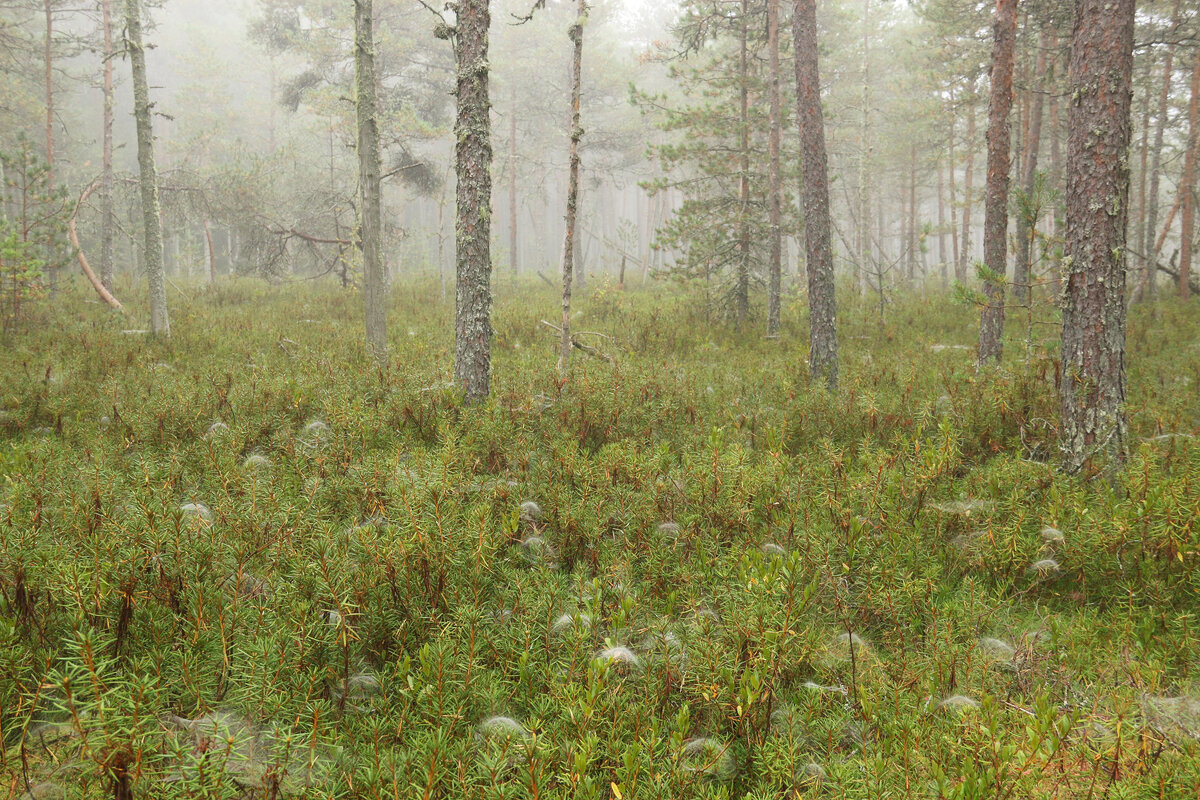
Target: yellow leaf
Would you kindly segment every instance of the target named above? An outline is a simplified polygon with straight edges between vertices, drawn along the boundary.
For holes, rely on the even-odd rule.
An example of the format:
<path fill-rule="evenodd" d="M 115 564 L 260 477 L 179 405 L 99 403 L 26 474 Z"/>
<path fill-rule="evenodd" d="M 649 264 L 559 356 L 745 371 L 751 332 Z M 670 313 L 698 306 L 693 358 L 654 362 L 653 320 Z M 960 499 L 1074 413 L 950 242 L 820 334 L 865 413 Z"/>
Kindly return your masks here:
<path fill-rule="evenodd" d="M 618 786 L 615 782 L 610 782 L 610 787 L 614 796 L 618 800 L 623 800 L 623 796 Z"/>

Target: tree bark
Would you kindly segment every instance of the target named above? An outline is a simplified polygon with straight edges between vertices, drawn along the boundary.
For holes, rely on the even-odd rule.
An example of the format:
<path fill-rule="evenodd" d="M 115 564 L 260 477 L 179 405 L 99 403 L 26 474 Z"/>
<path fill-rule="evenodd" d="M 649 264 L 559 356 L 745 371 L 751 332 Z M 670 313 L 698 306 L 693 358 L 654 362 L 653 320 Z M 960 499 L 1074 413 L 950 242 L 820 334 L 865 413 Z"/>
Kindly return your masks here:
<path fill-rule="evenodd" d="M 387 289 L 382 258 L 381 181 L 375 60 L 375 42 L 373 32 L 373 0 L 354 0 L 355 20 L 355 102 L 357 129 L 357 148 L 359 175 L 359 228 L 358 245 L 363 258 L 365 341 L 368 352 L 378 363 L 386 363 L 388 344 L 386 316 L 387 308 Z"/>
<path fill-rule="evenodd" d="M 782 113 L 780 93 L 779 40 L 779 0 L 767 0 L 767 15 L 769 72 L 768 79 L 769 113 L 768 148 L 769 159 L 768 192 L 769 248 L 767 337 L 774 337 L 778 335 L 780 325 L 781 305 L 782 242 L 781 220 L 782 170 L 780 147 L 782 124 Z"/>
<path fill-rule="evenodd" d="M 1048 110 L 1050 130 L 1050 142 L 1048 172 L 1048 184 L 1056 190 L 1063 190 L 1063 186 L 1061 170 L 1060 143 L 1062 133 L 1059 112 L 1059 76 L 1061 72 L 1059 56 L 1056 52 L 1054 61 L 1050 64 L 1048 85 L 1051 89 L 1048 100 Z M 1050 266 L 1051 294 L 1056 300 L 1061 294 L 1061 262 L 1057 259 L 1052 259 Z M 1055 203 L 1048 216 L 1048 231 L 1051 236 L 1057 237 L 1061 229 L 1059 214 L 1062 205 Z M 1053 42 L 1057 47 L 1057 38 Z"/>
<path fill-rule="evenodd" d="M 973 197 L 973 183 L 976 141 L 976 130 L 977 102 L 976 93 L 978 77 L 971 77 L 967 94 L 968 110 L 965 171 L 964 178 L 964 192 L 962 222 L 961 250 L 959 270 L 964 280 L 967 276 L 967 269 L 970 262 L 971 248 L 971 224 Z"/>
<path fill-rule="evenodd" d="M 957 160 L 955 156 L 955 144 L 957 132 L 957 108 L 951 98 L 951 121 L 948 148 L 949 172 L 949 191 L 951 243 L 950 257 L 954 264 L 953 268 L 956 280 L 961 283 L 966 281 L 964 265 L 959 256 L 959 238 L 957 220 Z"/>
<path fill-rule="evenodd" d="M 990 85 L 989 120 L 987 136 L 987 181 L 985 202 L 984 255 L 985 266 L 990 274 L 983 287 L 986 303 L 981 312 L 978 359 L 980 365 L 1001 360 L 1005 309 L 1004 304 L 1007 248 L 1008 199 L 1010 175 L 1010 116 L 1013 100 L 1012 86 L 1017 15 L 1017 0 L 997 0 L 994 22 L 994 39 Z"/>
<path fill-rule="evenodd" d="M 831 234 L 832 228 L 828 188 L 827 157 L 819 78 L 816 0 L 793 0 L 793 31 L 797 96 L 797 111 L 801 139 L 803 174 L 801 198 L 805 224 L 804 231 L 809 293 L 810 323 L 810 373 L 815 380 L 823 380 L 830 392 L 837 389 L 838 377 L 835 285 Z"/>
<path fill-rule="evenodd" d="M 1030 210 L 1038 210 L 1043 198 L 1034 198 L 1043 121 L 1044 94 L 1050 88 L 1046 80 L 1047 52 L 1049 47 L 1047 34 L 1044 30 L 1039 33 L 1037 47 L 1036 70 L 1038 85 L 1031 91 L 1029 129 L 1026 139 L 1023 165 L 1022 188 Z M 1017 213 L 1017 226 L 1016 255 L 1014 269 L 1013 293 L 1016 304 L 1028 307 L 1031 301 L 1033 277 L 1032 273 L 1033 241 L 1037 220 L 1028 218 L 1025 213 Z"/>
<path fill-rule="evenodd" d="M 1067 471 L 1077 472 L 1090 464 L 1107 469 L 1119 467 L 1125 459 L 1127 434 L 1125 348 L 1125 251 L 1128 210 L 1133 48 L 1135 0 L 1078 0 L 1071 51 L 1067 166 L 1065 272 L 1066 287 L 1063 300 L 1061 402 L 1061 443 Z"/>
<path fill-rule="evenodd" d="M 115 95 L 113 65 L 114 54 L 111 6 L 112 0 L 102 0 L 102 21 L 104 45 L 103 88 L 102 172 L 101 185 L 101 234 L 100 281 L 106 291 L 112 293 L 114 266 L 113 242 L 115 225 L 114 204 L 113 135 Z"/>
<path fill-rule="evenodd" d="M 1165 131 L 1170 108 L 1170 95 L 1174 66 L 1174 47 L 1168 44 L 1164 57 L 1162 88 L 1159 97 L 1156 125 L 1149 171 L 1146 223 L 1141 244 L 1145 268 L 1140 278 L 1140 285 L 1135 296 L 1155 297 L 1157 283 L 1154 266 L 1157 262 L 1159 253 L 1155 238 L 1157 227 L 1159 207 L 1159 192 Z M 1172 29 L 1178 28 L 1180 0 L 1175 0 L 1172 18 Z"/>
<path fill-rule="evenodd" d="M 206 218 L 203 223 L 206 245 L 209 276 L 210 283 L 215 283 L 217 279 L 216 260 L 215 250 L 211 228 L 210 221 Z"/>
<path fill-rule="evenodd" d="M 1179 190 L 1182 198 L 1181 207 L 1181 250 L 1179 264 L 1178 292 L 1181 298 L 1187 300 L 1190 295 L 1189 281 L 1194 243 L 1194 227 L 1196 211 L 1196 162 L 1200 149 L 1200 53 L 1194 53 L 1193 60 L 1188 116 L 1189 120 L 1189 132 L 1182 178 Z"/>
<path fill-rule="evenodd" d="M 859 147 L 857 191 L 857 206 L 858 226 L 856 246 L 857 277 L 860 295 L 866 296 L 869 287 L 868 264 L 872 250 L 870 239 L 869 209 L 870 189 L 870 119 L 871 101 L 870 78 L 870 37 L 872 30 L 870 20 L 871 0 L 863 0 L 863 49 L 860 67 L 861 79 Z"/>
<path fill-rule="evenodd" d="M 917 240 L 917 206 L 916 193 L 917 171 L 917 149 L 915 143 L 910 146 L 910 159 L 908 181 L 908 211 L 906 237 L 906 276 L 908 281 L 911 285 L 915 280 L 918 247 Z"/>
<path fill-rule="evenodd" d="M 170 337 L 170 325 L 166 300 L 161 219 L 154 146 L 153 125 L 142 33 L 140 0 L 125 0 L 126 47 L 130 55 L 134 100 L 143 224 L 143 258 L 148 281 L 151 324 L 151 331 L 155 336 Z"/>
<path fill-rule="evenodd" d="M 492 147 L 490 137 L 488 63 L 490 16 L 488 0 L 461 0 L 453 5 L 457 18 L 455 33 L 457 119 L 455 127 L 457 184 L 456 191 L 456 352 L 455 375 L 468 404 L 485 401 L 490 392 L 491 288 L 490 236 Z"/>
<path fill-rule="evenodd" d="M 569 370 L 573 347 L 570 332 L 571 293 L 575 267 L 580 161 L 579 146 L 583 133 L 581 122 L 581 96 L 583 31 L 588 12 L 586 0 L 578 0 L 577 17 L 569 30 L 569 36 L 573 46 L 571 82 L 569 165 L 566 217 L 566 229 L 562 262 L 562 312 L 560 350 L 558 368 L 560 375 L 565 375 Z"/>
<path fill-rule="evenodd" d="M 749 314 L 749 297 L 751 262 L 751 242 L 749 218 L 750 192 L 749 174 L 750 168 L 749 120 L 748 11 L 749 0 L 741 0 L 741 11 L 739 45 L 739 130 L 738 134 L 739 164 L 738 260 L 734 291 L 735 318 L 738 325 L 744 323 Z"/>
<path fill-rule="evenodd" d="M 948 284 L 948 273 L 945 226 L 945 209 L 944 182 L 942 165 L 939 160 L 937 167 L 937 195 L 938 217 L 938 250 L 940 277 L 943 290 Z"/>
<path fill-rule="evenodd" d="M 45 131 L 45 138 L 46 156 L 48 171 L 47 182 L 52 188 L 55 180 L 54 170 L 55 166 L 54 109 L 53 64 L 53 15 L 52 0 L 43 0 L 43 6 L 45 22 L 44 56 L 45 110 L 46 114 Z"/>
<path fill-rule="evenodd" d="M 511 98 L 510 111 L 508 165 L 509 247 L 510 269 L 514 276 L 519 273 L 517 183 L 516 173 L 517 155 L 516 143 L 517 139 L 517 122 L 518 108 L 515 82 L 510 91 Z"/>
<path fill-rule="evenodd" d="M 1137 225 L 1132 237 L 1136 247 L 1144 240 L 1147 221 L 1147 198 L 1151 108 L 1151 93 L 1149 88 L 1152 82 L 1155 63 L 1154 59 L 1148 59 L 1145 68 L 1145 79 L 1146 89 L 1141 96 L 1141 121 L 1140 130 L 1138 184 L 1138 204 Z M 1137 259 L 1138 265 L 1137 274 L 1142 277 L 1150 267 L 1147 252 L 1143 249 Z M 1130 300 L 1141 293 L 1142 281 L 1139 277 L 1134 284 Z"/>

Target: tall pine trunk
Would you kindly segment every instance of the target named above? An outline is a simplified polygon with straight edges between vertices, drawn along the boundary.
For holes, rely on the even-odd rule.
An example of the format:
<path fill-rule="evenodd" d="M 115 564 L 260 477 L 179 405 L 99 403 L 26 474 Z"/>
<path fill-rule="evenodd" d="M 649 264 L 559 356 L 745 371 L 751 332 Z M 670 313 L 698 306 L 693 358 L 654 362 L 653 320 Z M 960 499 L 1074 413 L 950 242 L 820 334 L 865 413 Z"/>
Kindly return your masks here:
<path fill-rule="evenodd" d="M 45 144 L 48 173 L 47 181 L 50 186 L 54 186 L 55 152 L 54 121 L 55 113 L 53 75 L 53 37 L 54 33 L 52 0 L 43 0 L 43 7 L 45 23 L 45 35 L 43 53 L 45 105 L 46 118 L 45 123 Z"/>
<path fill-rule="evenodd" d="M 515 82 L 510 91 L 510 112 L 508 166 L 509 242 L 509 255 L 511 272 L 515 276 L 519 273 L 517 183 L 516 173 L 517 153 L 516 145 L 517 139 L 517 120 L 518 110 L 516 86 Z"/>
<path fill-rule="evenodd" d="M 837 389 L 838 371 L 835 286 L 831 234 L 832 228 L 828 187 L 826 143 L 820 95 L 816 11 L 816 0 L 794 0 L 793 23 L 798 122 L 800 127 L 803 173 L 801 200 L 805 225 L 804 231 L 808 279 L 810 315 L 810 373 L 815 380 L 823 380 L 830 391 Z"/>
<path fill-rule="evenodd" d="M 1090 463 L 1107 470 L 1124 462 L 1127 437 L 1125 347 L 1125 251 L 1128 210 L 1134 20 L 1136 0 L 1078 0 L 1071 48 L 1067 164 L 1065 270 L 1066 286 L 1063 301 L 1061 402 L 1061 442 L 1067 471 L 1078 472 Z"/>
<path fill-rule="evenodd" d="M 959 269 L 961 276 L 960 280 L 966 280 L 972 246 L 971 229 L 972 206 L 974 201 L 973 186 L 976 140 L 977 96 L 976 98 L 977 77 L 971 77 L 967 94 L 968 112 L 964 185 L 961 246 Z"/>
<path fill-rule="evenodd" d="M 1182 178 L 1179 190 L 1181 197 L 1181 248 L 1179 264 L 1178 290 L 1181 298 L 1187 300 L 1190 296 L 1190 287 L 1189 283 L 1194 243 L 1194 229 L 1196 210 L 1196 163 L 1200 150 L 1200 53 L 1193 53 L 1193 59 L 1188 116 L 1189 122 L 1189 130 Z"/>
<path fill-rule="evenodd" d="M 1055 190 L 1061 192 L 1064 188 L 1062 178 L 1060 144 L 1062 129 L 1059 112 L 1060 78 L 1062 71 L 1059 54 L 1055 54 L 1054 60 L 1050 66 L 1048 78 L 1049 93 L 1048 110 L 1050 133 L 1050 142 L 1048 168 L 1048 183 Z M 1052 259 L 1050 266 L 1051 294 L 1056 300 L 1061 296 L 1062 267 L 1059 259 Z M 1062 228 L 1060 217 L 1063 206 L 1060 202 L 1052 206 L 1048 215 L 1047 225 L 1049 236 L 1056 237 L 1060 235 Z M 1056 37 L 1053 44 L 1057 44 Z"/>
<path fill-rule="evenodd" d="M 1155 236 L 1157 228 L 1159 205 L 1159 191 L 1165 130 L 1170 107 L 1170 95 L 1174 66 L 1174 46 L 1168 45 L 1165 51 L 1162 86 L 1159 98 L 1155 131 L 1151 154 L 1147 203 L 1146 223 L 1141 244 L 1144 260 L 1144 270 L 1140 277 L 1140 283 L 1135 299 L 1142 297 L 1154 298 L 1157 286 L 1156 276 L 1158 255 Z M 1177 28 L 1179 19 L 1180 0 L 1176 0 L 1172 14 L 1173 29 Z"/>
<path fill-rule="evenodd" d="M 946 244 L 944 182 L 942 166 L 940 162 L 936 165 L 937 173 L 937 195 L 938 217 L 938 252 L 940 276 L 943 290 L 948 284 L 948 272 Z"/>
<path fill-rule="evenodd" d="M 565 374 L 569 369 L 572 351 L 570 328 L 571 295 L 577 252 L 577 220 L 580 164 L 579 146 L 583 133 L 581 122 L 581 97 L 583 30 L 587 17 L 587 0 L 578 0 L 577 18 L 569 30 L 569 36 L 573 44 L 570 128 L 569 137 L 569 166 L 566 217 L 566 229 L 562 262 L 562 308 L 559 368 L 560 374 Z"/>
<path fill-rule="evenodd" d="M 917 226 L 917 219 L 918 215 L 916 194 L 917 172 L 917 149 L 914 143 L 910 148 L 910 159 L 908 181 L 908 211 L 906 237 L 906 277 L 910 284 L 914 283 L 918 257 Z"/>
<path fill-rule="evenodd" d="M 983 286 L 986 302 L 981 312 L 978 359 L 980 365 L 1001 359 L 1005 309 L 1004 304 L 1007 248 L 1008 199 L 1010 176 L 1011 111 L 1013 102 L 1013 76 L 1017 13 L 1017 0 L 997 0 L 994 22 L 994 38 L 990 84 L 989 121 L 987 135 L 987 178 L 985 202 L 984 245 L 984 262 L 989 275 Z"/>
<path fill-rule="evenodd" d="M 739 325 L 745 322 L 749 314 L 749 294 L 751 275 L 751 241 L 749 216 L 750 196 L 749 172 L 750 168 L 750 130 L 749 114 L 748 11 L 749 0 L 741 0 L 741 11 L 739 41 L 739 123 L 738 128 L 739 168 L 738 255 L 734 292 L 735 319 Z"/>
<path fill-rule="evenodd" d="M 1027 200 L 1027 206 L 1031 211 L 1035 209 L 1035 199 L 1039 205 L 1042 199 L 1034 197 L 1043 121 L 1044 95 L 1049 87 L 1045 79 L 1047 62 L 1048 38 L 1044 30 L 1038 36 L 1036 67 L 1039 85 L 1031 90 L 1029 131 L 1025 144 L 1023 163 L 1022 189 Z M 1019 305 L 1029 305 L 1032 294 L 1033 272 L 1032 268 L 1033 250 L 1033 239 L 1035 234 L 1036 220 L 1028 218 L 1025 213 L 1017 213 L 1017 226 L 1016 255 L 1014 267 L 1013 293 L 1015 302 Z"/>
<path fill-rule="evenodd" d="M 102 0 L 102 19 L 104 50 L 103 81 L 102 164 L 101 191 L 101 234 L 100 279 L 106 291 L 112 292 L 114 273 L 113 243 L 115 223 L 114 207 L 113 128 L 114 118 L 113 31 L 111 7 L 112 0 Z"/>
<path fill-rule="evenodd" d="M 768 194 L 769 243 L 767 337 L 774 337 L 778 335 L 780 323 L 781 307 L 782 243 L 781 218 L 782 170 L 780 144 L 782 124 L 782 112 L 780 95 L 779 38 L 778 0 L 767 0 L 767 14 L 769 69 L 768 81 L 769 109 L 768 153 L 769 157 Z"/>
<path fill-rule="evenodd" d="M 957 221 L 957 160 L 955 154 L 955 146 L 957 131 L 957 108 L 952 95 L 950 104 L 951 112 L 951 121 L 948 146 L 949 176 L 949 206 L 951 242 L 950 258 L 953 262 L 953 268 L 955 279 L 961 283 L 965 281 L 965 271 L 959 255 L 959 237 Z"/>
<path fill-rule="evenodd" d="M 1145 84 L 1147 88 L 1141 95 L 1141 113 L 1138 180 L 1138 202 L 1137 225 L 1132 235 L 1135 250 L 1144 239 L 1147 220 L 1147 201 L 1151 108 L 1151 92 L 1149 88 L 1153 81 L 1155 59 L 1151 58 L 1146 60 L 1145 71 Z M 1137 257 L 1138 268 L 1137 275 L 1144 275 L 1148 268 L 1147 254 L 1145 250 L 1141 250 Z M 1134 281 L 1131 293 L 1131 303 L 1141 292 L 1143 282 L 1139 279 Z"/>
<path fill-rule="evenodd" d="M 488 64 L 490 16 L 488 0 L 459 0 L 454 6 L 458 20 L 453 34 L 456 62 L 456 91 L 457 113 L 455 127 L 456 153 L 456 344 L 455 377 L 467 403 L 477 403 L 487 399 L 490 390 L 491 288 L 490 238 L 492 148 L 490 138 Z"/>
<path fill-rule="evenodd" d="M 143 259 L 148 281 L 151 324 L 151 330 L 154 335 L 166 337 L 170 335 L 170 326 L 166 299 L 160 205 L 154 147 L 153 125 L 142 33 L 140 0 L 126 0 L 125 8 L 126 44 L 131 63 L 143 223 Z"/>
<path fill-rule="evenodd" d="M 373 0 L 355 0 L 355 40 L 354 47 L 355 69 L 355 101 L 357 128 L 357 149 L 359 173 L 359 247 L 363 257 L 365 340 L 367 351 L 380 363 L 386 363 L 388 343 L 386 316 L 387 288 L 382 259 L 380 149 L 377 116 L 376 74 L 374 61 Z"/>
<path fill-rule="evenodd" d="M 856 246 L 856 256 L 859 294 L 865 296 L 869 289 L 868 264 L 872 250 L 870 239 L 870 225 L 868 220 L 870 195 L 870 122 L 871 98 L 870 75 L 870 38 L 872 31 L 870 20 L 871 0 L 863 0 L 863 35 L 861 64 L 859 152 L 857 167 L 857 212 L 858 220 Z"/>

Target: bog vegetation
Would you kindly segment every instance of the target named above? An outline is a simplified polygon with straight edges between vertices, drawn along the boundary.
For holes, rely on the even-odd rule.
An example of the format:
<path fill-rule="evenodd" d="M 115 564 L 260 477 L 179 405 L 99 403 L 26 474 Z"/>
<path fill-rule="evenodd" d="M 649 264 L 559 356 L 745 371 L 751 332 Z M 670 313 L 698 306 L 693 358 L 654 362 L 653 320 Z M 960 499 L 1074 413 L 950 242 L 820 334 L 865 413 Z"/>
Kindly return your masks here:
<path fill-rule="evenodd" d="M 598 286 L 576 305 L 575 331 L 611 361 L 578 353 L 571 382 L 555 371 L 556 338 L 536 312 L 557 296 L 540 283 L 502 288 L 495 310 L 493 402 L 465 407 L 452 384 L 453 310 L 431 283 L 401 286 L 388 313 L 399 327 L 384 367 L 363 351 L 359 295 L 310 285 L 268 288 L 244 280 L 191 289 L 174 303 L 172 339 L 153 339 L 77 296 L 58 314 L 44 303 L 0 353 L 0 795 L 11 797 L 282 798 L 682 798 L 686 797 L 1183 798 L 1200 792 L 1200 695 L 1196 683 L 1200 597 L 1200 453 L 1194 387 L 1200 380 L 1200 328 L 1182 301 L 1136 307 L 1130 325 L 1131 460 L 1116 481 L 1092 480 L 1056 470 L 1056 338 L 1048 331 L 1000 370 L 977 373 L 970 349 L 977 323 L 967 305 L 900 298 L 881 324 L 871 303 L 843 295 L 841 392 L 828 395 L 789 347 L 715 323 L 698 293 Z M 784 342 L 804 336 L 804 317 L 791 299 L 782 318 Z"/>

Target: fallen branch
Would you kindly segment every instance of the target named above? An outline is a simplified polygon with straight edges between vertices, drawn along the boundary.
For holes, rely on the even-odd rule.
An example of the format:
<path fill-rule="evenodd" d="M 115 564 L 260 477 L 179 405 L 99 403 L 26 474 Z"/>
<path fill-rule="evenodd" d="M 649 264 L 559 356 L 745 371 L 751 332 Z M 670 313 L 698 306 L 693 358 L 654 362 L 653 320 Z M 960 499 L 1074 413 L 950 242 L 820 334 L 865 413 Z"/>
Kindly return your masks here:
<path fill-rule="evenodd" d="M 76 219 L 82 205 L 90 195 L 99 185 L 99 181 L 93 181 L 84 191 L 76 204 L 75 209 L 68 222 L 68 234 L 72 245 L 75 249 L 77 258 L 83 272 L 101 299 L 114 309 L 123 310 L 123 306 L 118 299 L 109 292 L 92 270 L 79 242 L 76 227 Z"/>
<path fill-rule="evenodd" d="M 345 246 L 349 246 L 354 244 L 351 240 L 331 239 L 319 237 L 305 233 L 294 228 L 267 228 L 274 235 L 285 237 L 296 237 L 311 243 L 324 244 L 335 244 Z"/>
<path fill-rule="evenodd" d="M 617 363 L 613 358 L 594 346 L 588 345 L 581 342 L 573 336 L 571 338 L 571 345 L 580 351 L 611 364 Z M 545 320 L 540 320 L 541 324 L 555 331 L 561 336 L 562 334 L 562 329 Z M 603 336 L 605 334 L 593 333 L 591 335 Z"/>
<path fill-rule="evenodd" d="M 537 274 L 544 282 L 552 288 L 558 288 L 555 284 L 540 271 L 538 271 Z"/>
<path fill-rule="evenodd" d="M 1173 279 L 1178 284 L 1180 276 L 1179 271 L 1161 263 L 1156 263 L 1158 271 L 1165 273 Z M 1191 292 L 1195 294 L 1200 294 L 1200 285 L 1193 276 L 1189 276 L 1188 285 Z"/>

